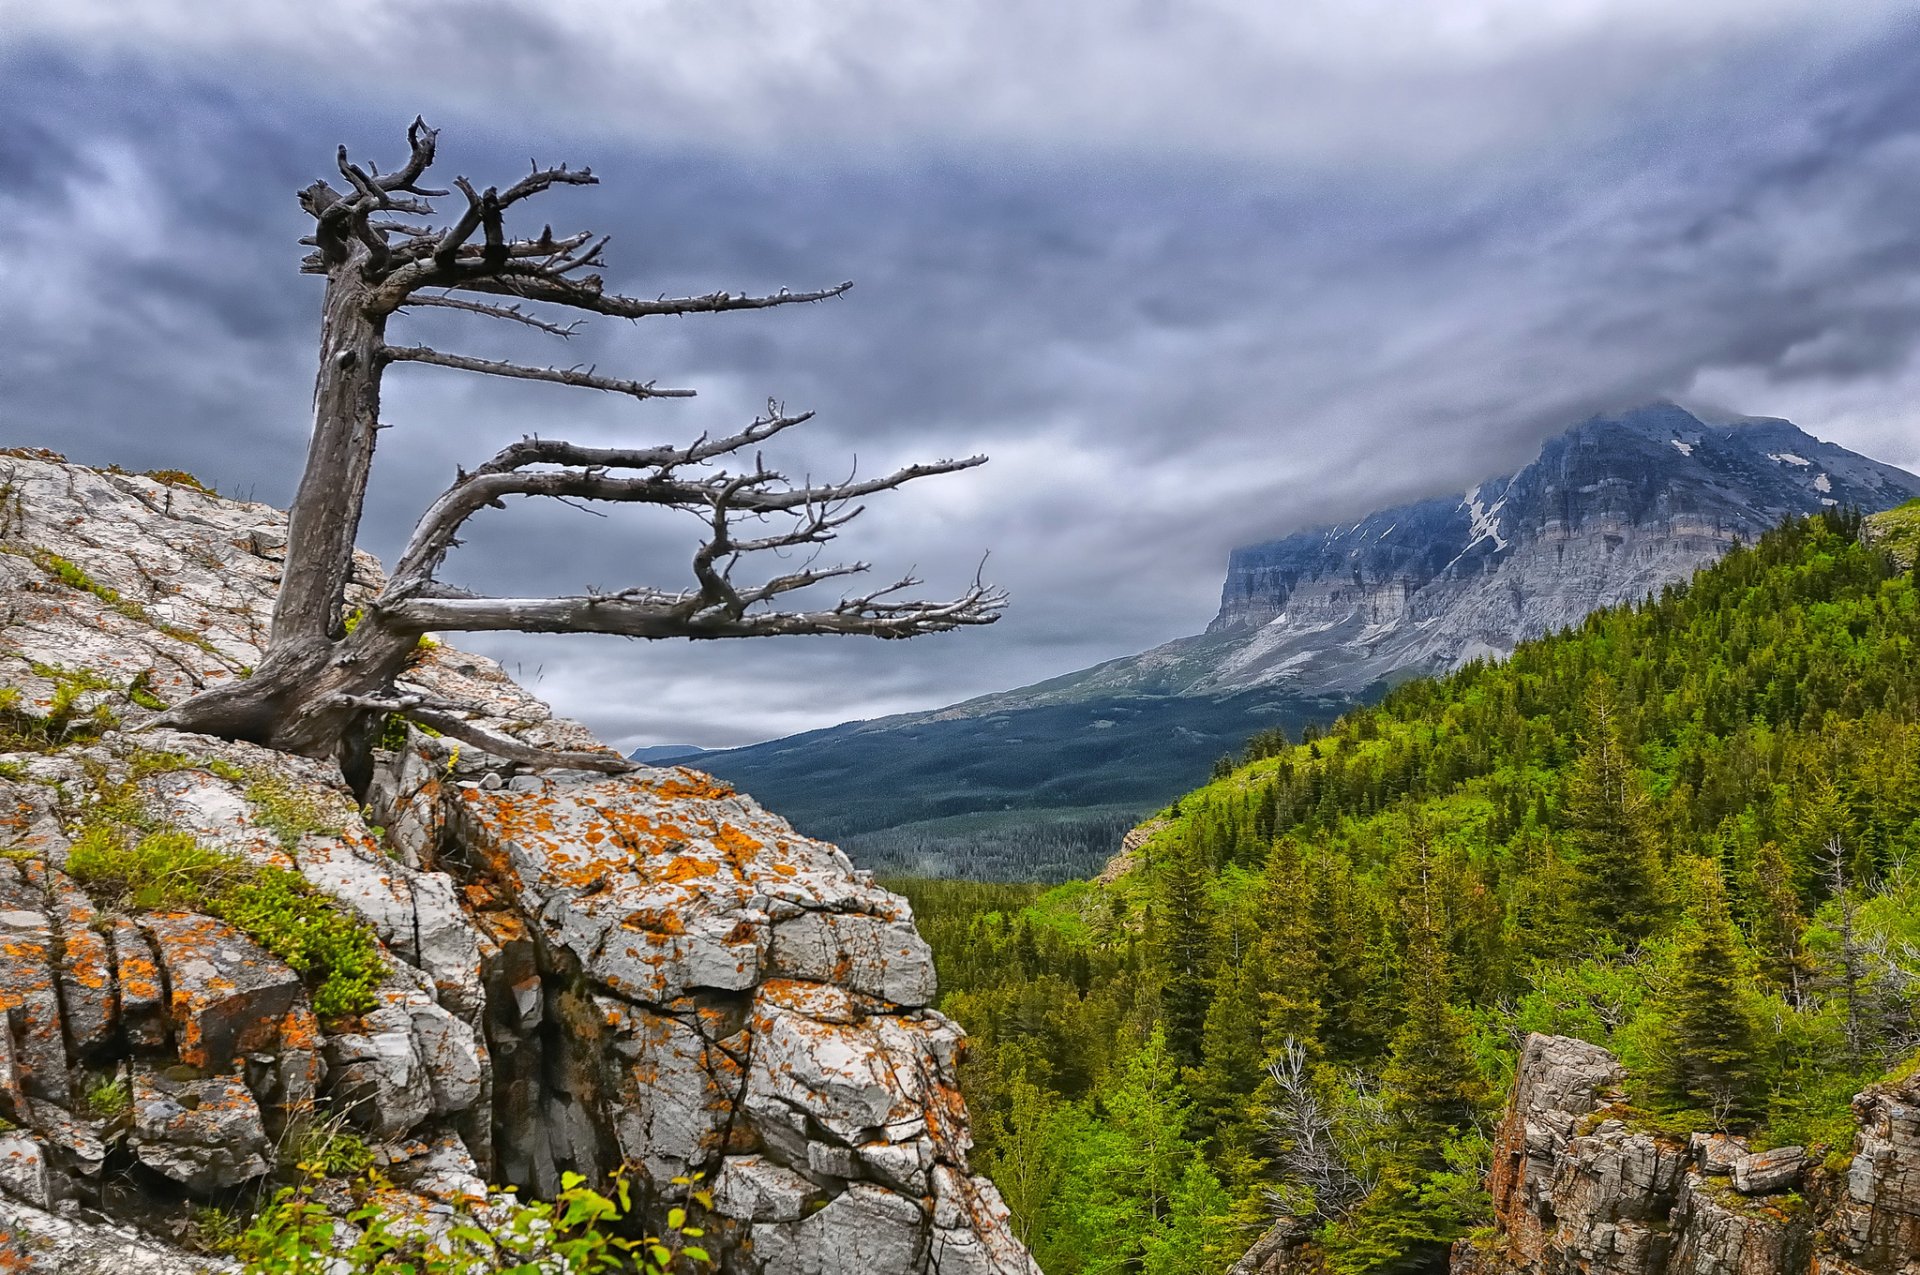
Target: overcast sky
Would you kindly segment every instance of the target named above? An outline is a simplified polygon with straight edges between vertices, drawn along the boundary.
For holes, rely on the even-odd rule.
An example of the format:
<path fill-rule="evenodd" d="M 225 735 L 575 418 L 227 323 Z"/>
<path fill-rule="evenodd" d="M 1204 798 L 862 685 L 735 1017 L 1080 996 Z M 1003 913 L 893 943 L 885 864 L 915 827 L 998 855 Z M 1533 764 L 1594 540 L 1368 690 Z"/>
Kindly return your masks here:
<path fill-rule="evenodd" d="M 903 643 L 815 639 L 689 645 L 584 637 L 467 639 L 615 742 L 725 745 L 1007 689 L 1200 630 L 1212 614 L 1229 548 L 1506 472 L 1577 418 L 1663 396 L 1718 410 L 1778 416 L 1874 457 L 1920 471 L 1920 93 L 1920 25 L 1909 5 L 1838 0 L 1048 0 L 574 0 L 336 0 L 321 7 L 198 0 L 6 4 L 0 43 L 0 443 L 48 445 L 86 462 L 190 469 L 225 491 L 284 504 L 303 458 L 321 282 L 299 275 L 297 188 L 333 171 L 334 146 L 392 167 L 416 111 L 442 130 L 440 171 L 505 184 L 534 159 L 592 165 L 602 185 L 548 195 L 531 216 L 611 233 L 609 284 L 632 294 L 857 284 L 844 299 L 808 308 L 591 326 L 568 347 L 457 315 L 395 324 L 469 351 L 572 363 L 699 389 L 697 400 L 641 403 L 411 366 L 393 371 L 363 544 L 387 557 L 453 470 L 528 432 L 592 441 L 684 439 L 741 425 L 771 396 L 820 414 L 769 454 L 791 472 L 823 475 L 985 450 L 992 464 L 876 500 L 842 545 L 890 578 L 912 566 L 943 594 L 964 586 L 982 553 L 1014 604 L 999 626 Z M 549 592 L 684 582 L 692 522 L 521 505 L 485 516 L 451 574 L 485 589 Z"/>

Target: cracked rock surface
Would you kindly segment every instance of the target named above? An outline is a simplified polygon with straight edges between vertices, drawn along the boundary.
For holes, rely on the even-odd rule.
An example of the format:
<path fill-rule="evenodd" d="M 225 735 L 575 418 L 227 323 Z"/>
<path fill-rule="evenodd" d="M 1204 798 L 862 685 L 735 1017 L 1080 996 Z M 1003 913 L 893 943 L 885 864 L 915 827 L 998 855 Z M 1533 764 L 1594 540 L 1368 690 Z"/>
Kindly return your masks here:
<path fill-rule="evenodd" d="M 737 1275 L 856 1271 L 1001 1275 L 1035 1273 L 995 1189 L 969 1167 L 970 1132 L 953 1072 L 963 1035 L 934 1010 L 933 964 L 905 902 L 746 797 L 692 770 L 540 774 L 415 733 L 379 761 L 371 788 L 356 797 L 333 766 L 248 745 L 142 727 L 162 708 L 259 662 L 286 534 L 279 511 L 145 478 L 14 453 L 0 459 L 0 692 L 9 721 L 44 731 L 42 745 L 0 757 L 0 1117 L 19 1127 L 0 1136 L 0 1265 L 21 1270 L 179 1272 L 222 1269 L 220 1260 L 193 1252 L 189 1215 L 203 1203 L 284 1180 L 291 1140 L 319 1125 L 365 1140 L 389 1181 L 377 1201 L 396 1216 L 434 1217 L 501 1184 L 548 1195 L 569 1170 L 596 1180 L 625 1165 L 657 1200 L 673 1195 L 672 1177 L 701 1173 L 716 1193 L 709 1243 Z M 297 874 L 375 936 L 387 971 L 365 1012 L 324 1020 L 314 1013 L 311 981 L 229 923 L 194 911 L 144 911 L 88 894 L 68 868 L 75 841 L 106 809 L 122 827 L 184 834 L 208 850 Z M 601 746 L 512 682 L 492 661 L 439 644 L 423 649 L 407 685 L 487 707 L 480 724 L 541 746 Z M 379 564 L 360 556 L 354 594 L 380 582 Z M 355 1202 L 347 1184 L 320 1197 Z"/>
<path fill-rule="evenodd" d="M 1799 1146 L 1751 1152 L 1744 1139 L 1700 1132 L 1685 1142 L 1636 1130 L 1618 1087 L 1626 1074 L 1607 1050 L 1575 1039 L 1533 1034 L 1523 1049 L 1508 1109 L 1496 1132 L 1490 1182 L 1497 1224 L 1491 1238 L 1457 1243 L 1451 1264 L 1454 1275 L 1895 1275 L 1920 1274 L 1920 1077 L 1868 1089 L 1854 1101 L 1859 1124 L 1845 1171 L 1826 1169 Z"/>

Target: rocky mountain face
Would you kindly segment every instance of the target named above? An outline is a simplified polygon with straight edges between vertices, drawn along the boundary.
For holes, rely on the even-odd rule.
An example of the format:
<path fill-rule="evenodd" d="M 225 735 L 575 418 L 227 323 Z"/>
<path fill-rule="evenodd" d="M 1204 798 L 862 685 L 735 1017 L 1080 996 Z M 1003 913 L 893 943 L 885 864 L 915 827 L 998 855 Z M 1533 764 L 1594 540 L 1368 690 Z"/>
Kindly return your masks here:
<path fill-rule="evenodd" d="M 1711 423 L 1672 403 L 1658 403 L 1617 415 L 1596 417 L 1547 442 L 1535 460 L 1515 473 L 1484 481 L 1464 493 L 1373 512 L 1352 524 L 1314 529 L 1231 552 L 1219 612 L 1204 633 L 1034 689 L 1044 697 L 1136 687 L 1173 695 L 1223 695 L 1260 687 L 1294 686 L 1319 693 L 1360 690 L 1378 680 L 1445 670 L 1474 658 L 1506 655 L 1517 642 L 1572 625 L 1596 609 L 1636 600 L 1686 578 L 1740 540 L 1750 542 L 1782 518 L 1840 505 L 1878 512 L 1920 495 L 1920 478 L 1817 439 L 1782 419 Z"/>
<path fill-rule="evenodd" d="M 223 1266 L 196 1251 L 207 1205 L 230 1207 L 281 1180 L 317 1131 L 344 1130 L 368 1150 L 388 1186 L 329 1179 L 316 1197 L 342 1214 L 372 1202 L 401 1225 L 432 1234 L 462 1209 L 512 1210 L 499 1185 L 549 1196 L 569 1171 L 597 1181 L 624 1164 L 651 1202 L 675 1197 L 674 1177 L 700 1173 L 715 1196 L 709 1234 L 735 1275 L 809 1275 L 845 1271 L 1035 1274 L 992 1184 L 970 1172 L 968 1118 L 953 1077 L 963 1034 L 932 1009 L 934 969 L 904 901 L 727 785 L 688 769 L 539 774 L 414 732 L 385 752 L 363 805 L 333 767 L 245 745 L 143 727 L 161 707 L 257 662 L 286 534 L 281 513 L 170 483 L 19 453 L 0 458 L 0 714 L 19 750 L 0 756 L 0 983 L 0 1265 L 9 1270 L 189 1272 Z M 378 938 L 379 971 L 370 1009 L 319 1014 L 312 986 L 258 935 L 196 910 L 147 910 L 84 885 L 87 832 L 104 820 L 299 877 Z M 598 745 L 479 658 L 435 644 L 410 675 L 421 690 L 488 703 L 490 728 L 573 749 Z M 355 588 L 376 584 L 379 564 L 362 557 Z"/>
<path fill-rule="evenodd" d="M 1920 495 L 1920 478 L 1814 438 L 1785 420 L 1710 422 L 1668 402 L 1588 421 L 1549 441 L 1531 464 L 1470 489 L 1233 551 L 1218 612 L 1205 633 L 1030 686 L 923 713 L 858 723 L 700 758 L 701 766 L 753 789 L 807 829 L 844 836 L 987 811 L 1004 820 L 1093 806 L 1144 812 L 1203 781 L 1211 762 L 1263 728 L 1334 716 L 1379 684 L 1510 652 L 1516 643 L 1576 623 L 1593 610 L 1636 600 L 1689 577 L 1739 540 L 1752 541 L 1781 518 L 1839 504 L 1876 512 Z M 874 859 L 900 870 L 928 870 L 912 861 Z M 869 835 L 849 843 L 860 853 L 883 842 Z"/>
<path fill-rule="evenodd" d="M 1920 1270 L 1920 1076 L 1870 1088 L 1853 1102 L 1859 1125 L 1851 1146 L 1821 1159 L 1821 1148 L 1781 1147 L 1755 1152 L 1744 1139 L 1720 1133 L 1695 1133 L 1683 1140 L 1644 1130 L 1623 1098 L 1624 1071 L 1610 1052 L 1578 1039 L 1534 1034 L 1525 1042 L 1506 1114 L 1495 1131 L 1489 1186 L 1496 1220 L 1490 1233 L 1456 1243 L 1449 1264 L 1450 1275 L 1913 1275 Z M 1260 1238 L 1230 1275 L 1305 1275 L 1322 1269 L 1306 1227 L 1282 1222 Z"/>

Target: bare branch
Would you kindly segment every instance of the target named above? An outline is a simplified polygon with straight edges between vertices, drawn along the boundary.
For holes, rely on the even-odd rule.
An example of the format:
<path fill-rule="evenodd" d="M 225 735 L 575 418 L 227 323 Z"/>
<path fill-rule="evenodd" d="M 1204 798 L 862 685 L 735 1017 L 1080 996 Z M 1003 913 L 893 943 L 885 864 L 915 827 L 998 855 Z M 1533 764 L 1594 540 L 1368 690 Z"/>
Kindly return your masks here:
<path fill-rule="evenodd" d="M 509 471 L 540 463 L 586 467 L 639 469 L 699 463 L 755 445 L 814 417 L 812 412 L 788 415 L 778 404 L 769 403 L 767 413 L 736 435 L 711 440 L 703 437 L 685 448 L 666 446 L 642 449 L 590 448 L 559 440 L 528 438 L 508 446 L 474 472 L 480 474 Z"/>
<path fill-rule="evenodd" d="M 547 268 L 522 266 L 511 261 L 497 271 L 484 268 L 481 264 L 455 260 L 452 249 L 430 263 L 420 261 L 397 269 L 386 289 L 399 299 L 423 287 L 447 287 L 561 305 L 607 316 L 629 318 L 759 309 L 782 305 L 817 302 L 842 295 L 852 287 L 851 281 L 821 290 L 802 292 L 784 290 L 763 297 L 722 291 L 693 297 L 642 299 L 607 293 L 599 275 L 568 279 Z"/>
<path fill-rule="evenodd" d="M 521 310 L 518 305 L 496 305 L 445 296 L 414 296 L 408 298 L 403 307 L 429 307 L 454 309 L 515 322 L 564 338 L 569 338 L 587 321 L 575 320 L 563 325 L 545 320 Z"/>
<path fill-rule="evenodd" d="M 738 479 L 722 473 L 697 482 L 673 478 L 669 470 L 680 461 L 677 456 L 655 463 L 655 472 L 640 478 L 613 477 L 600 466 L 554 471 L 488 468 L 460 479 L 433 504 L 422 518 L 392 575 L 393 587 L 407 592 L 430 579 L 453 545 L 460 526 L 475 513 L 509 495 L 546 496 L 710 510 L 719 494 Z M 730 509 L 747 514 L 784 513 L 821 507 L 832 511 L 836 527 L 859 512 L 840 509 L 851 499 L 900 486 L 915 479 L 972 468 L 985 462 L 984 455 L 912 466 L 866 482 L 766 491 L 736 487 L 725 499 Z M 779 481 L 777 474 L 759 469 L 748 478 L 758 485 Z"/>
<path fill-rule="evenodd" d="M 807 612 L 747 612 L 736 614 L 711 608 L 689 616 L 682 605 L 618 594 L 544 598 L 409 598 L 379 605 L 382 621 L 397 632 L 492 631 L 602 633 L 653 639 L 678 637 L 709 639 L 790 635 L 862 635 L 896 640 L 996 621 L 1007 600 L 1002 591 L 977 585 L 953 601 L 886 602 L 880 596 L 910 583 L 904 581 L 878 594 L 844 600 L 833 608 Z"/>
<path fill-rule="evenodd" d="M 643 382 L 598 376 L 590 370 L 533 367 L 446 353 L 422 346 L 385 346 L 381 353 L 388 361 L 420 363 L 503 377 L 562 384 L 623 394 L 639 399 L 660 398 L 692 398 L 697 393 L 690 389 L 657 388 L 653 382 Z"/>
<path fill-rule="evenodd" d="M 614 752 L 545 749 L 484 728 L 458 715 L 462 712 L 480 712 L 474 707 L 414 694 L 389 697 L 343 695 L 335 698 L 345 706 L 375 712 L 395 713 L 493 755 L 541 769 L 552 768 L 578 769 L 613 774 L 629 773 L 641 767 Z"/>

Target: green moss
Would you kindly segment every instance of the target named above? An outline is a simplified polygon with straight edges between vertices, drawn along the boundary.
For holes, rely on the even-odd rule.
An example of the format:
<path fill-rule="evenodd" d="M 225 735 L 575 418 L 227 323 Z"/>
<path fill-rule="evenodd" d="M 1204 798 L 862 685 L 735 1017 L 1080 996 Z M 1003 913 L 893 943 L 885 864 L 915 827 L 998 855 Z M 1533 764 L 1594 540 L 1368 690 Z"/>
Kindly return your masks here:
<path fill-rule="evenodd" d="M 190 490 L 209 496 L 217 496 L 218 492 L 200 480 L 190 472 L 175 469 L 142 470 L 141 475 L 168 486 Z"/>
<path fill-rule="evenodd" d="M 154 670 L 148 669 L 137 674 L 129 685 L 126 693 L 129 699 L 138 706 L 154 711 L 164 711 L 170 706 L 150 690 Z"/>
<path fill-rule="evenodd" d="M 259 865 L 203 846 L 186 833 L 173 830 L 152 831 L 134 841 L 122 828 L 98 821 L 84 830 L 71 849 L 67 870 L 97 898 L 114 907 L 133 911 L 174 910 L 202 912 L 230 923 L 304 976 L 312 987 L 314 1010 L 326 1017 L 362 1012 L 375 1004 L 373 991 L 386 973 L 373 933 L 291 870 Z"/>
<path fill-rule="evenodd" d="M 277 777 L 265 775 L 249 784 L 245 792 L 259 822 L 274 833 L 284 850 L 291 853 L 297 849 L 302 838 L 309 834 L 340 836 L 341 829 L 329 821 L 316 803 Z"/>
<path fill-rule="evenodd" d="M 0 687 L 0 751 L 48 751 L 94 738 L 119 724 L 119 719 L 104 702 L 83 710 L 81 700 L 90 692 L 113 689 L 113 684 L 87 670 L 75 670 L 29 661 L 31 672 L 53 683 L 54 690 L 46 713 L 37 713 L 28 707 L 18 687 Z"/>

